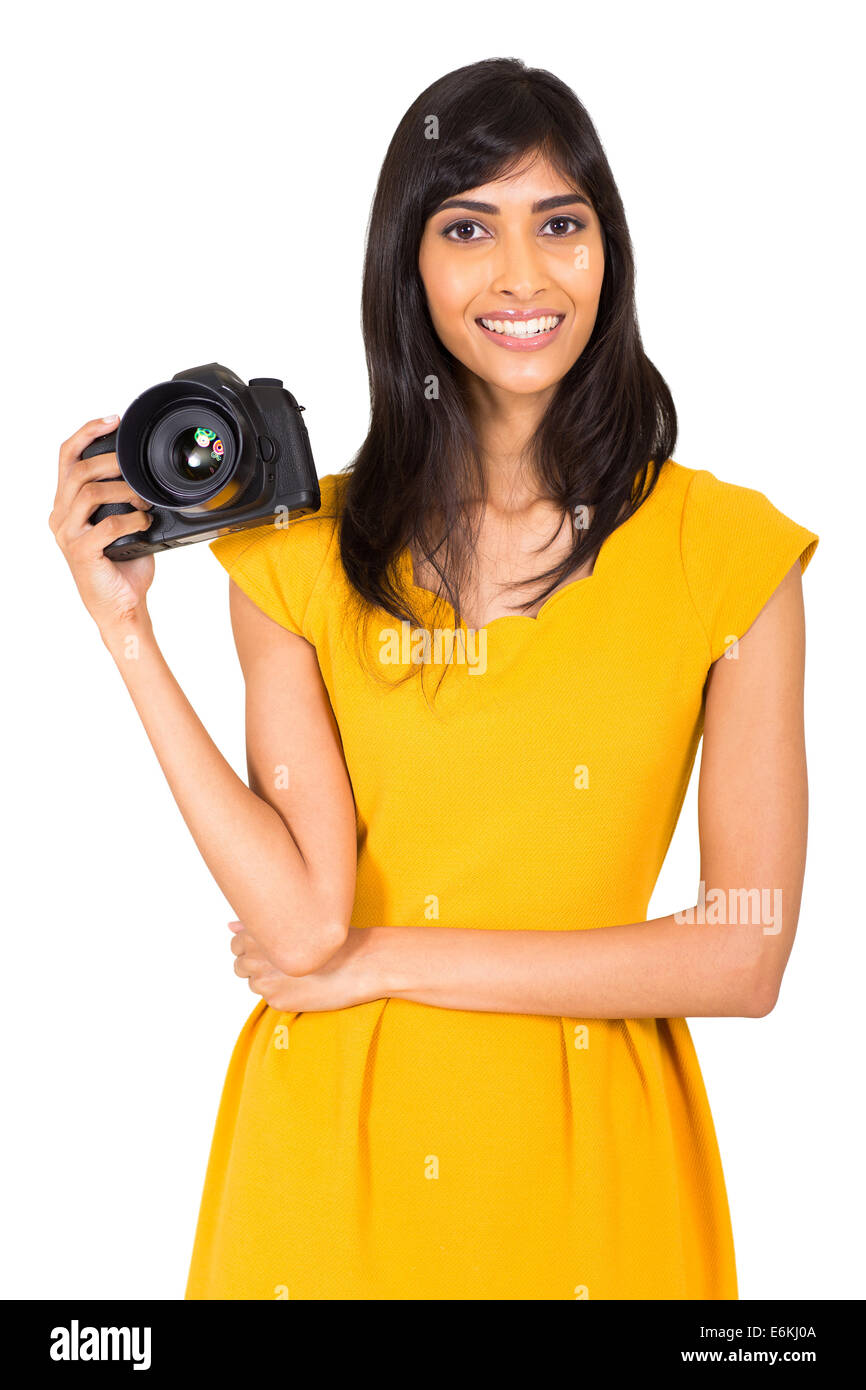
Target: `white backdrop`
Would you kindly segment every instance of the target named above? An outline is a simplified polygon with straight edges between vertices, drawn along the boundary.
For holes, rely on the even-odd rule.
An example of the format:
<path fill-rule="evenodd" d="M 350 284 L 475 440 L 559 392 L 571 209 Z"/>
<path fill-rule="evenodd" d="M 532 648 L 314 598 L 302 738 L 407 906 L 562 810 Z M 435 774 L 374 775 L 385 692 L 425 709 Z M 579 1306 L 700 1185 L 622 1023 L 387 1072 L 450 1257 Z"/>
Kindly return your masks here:
<path fill-rule="evenodd" d="M 84 0 L 20 7 L 7 20 L 2 87 L 4 220 L 2 361 L 4 445 L 5 950 L 2 977 L 2 1296 L 182 1298 L 219 1094 L 237 1032 L 257 1001 L 232 972 L 227 907 L 185 827 L 120 678 L 81 602 L 49 527 L 59 443 L 90 417 L 122 411 L 142 389 L 191 365 L 218 360 L 244 376 L 279 375 L 303 404 L 320 475 L 343 468 L 364 438 L 369 409 L 359 314 L 365 226 L 380 164 L 396 124 L 417 94 L 443 72 L 484 57 L 513 56 L 554 71 L 576 91 L 596 123 L 624 200 L 636 251 L 640 321 L 647 351 L 671 385 L 681 424 L 676 460 L 759 490 L 822 538 L 804 581 L 808 638 L 807 717 L 811 813 L 809 855 L 798 937 L 776 1010 L 765 1019 L 694 1020 L 692 1027 L 718 1131 L 733 1220 L 741 1298 L 862 1298 L 862 1046 L 863 910 L 855 867 L 861 862 L 862 433 L 863 299 L 862 113 L 852 4 L 729 3 L 712 12 L 692 3 L 439 5 L 289 6 L 263 0 L 116 4 Z M 164 655 L 216 743 L 244 776 L 242 686 L 229 627 L 226 575 L 205 546 L 159 557 L 150 606 Z M 683 906 L 698 879 L 697 770 L 649 912 L 652 918 Z"/>

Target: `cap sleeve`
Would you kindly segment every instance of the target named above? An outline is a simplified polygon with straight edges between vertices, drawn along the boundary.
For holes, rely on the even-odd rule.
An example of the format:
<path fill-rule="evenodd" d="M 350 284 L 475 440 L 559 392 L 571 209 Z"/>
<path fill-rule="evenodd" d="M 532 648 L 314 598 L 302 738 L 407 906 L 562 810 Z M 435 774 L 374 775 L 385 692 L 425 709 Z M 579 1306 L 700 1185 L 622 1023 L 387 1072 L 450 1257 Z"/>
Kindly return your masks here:
<path fill-rule="evenodd" d="M 328 485 L 333 479 L 320 479 L 322 510 L 279 525 L 272 520 L 261 526 L 225 535 L 210 542 L 209 547 L 237 585 L 264 613 L 286 629 L 313 641 L 307 620 L 312 596 L 327 558 L 334 535 L 333 518 L 326 503 L 332 490 Z"/>
<path fill-rule="evenodd" d="M 687 490 L 683 511 L 681 535 L 682 560 L 689 590 L 709 643 L 710 664 L 722 656 L 732 640 L 743 636 L 797 559 L 803 573 L 818 545 L 819 535 L 780 512 L 762 492 L 720 480 L 707 470 L 696 470 Z"/>

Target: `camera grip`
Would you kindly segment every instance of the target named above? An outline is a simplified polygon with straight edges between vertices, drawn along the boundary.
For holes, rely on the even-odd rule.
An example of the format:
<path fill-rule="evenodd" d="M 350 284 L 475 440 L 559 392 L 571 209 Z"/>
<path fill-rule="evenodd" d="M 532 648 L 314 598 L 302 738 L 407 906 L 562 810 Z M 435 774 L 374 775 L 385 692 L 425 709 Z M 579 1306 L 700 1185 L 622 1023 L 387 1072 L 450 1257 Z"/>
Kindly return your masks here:
<path fill-rule="evenodd" d="M 115 452 L 117 429 L 96 439 L 82 451 L 80 457 L 84 459 L 107 453 Z M 106 503 L 97 508 L 89 518 L 90 523 L 95 525 L 105 518 L 112 515 L 132 512 L 136 509 L 130 503 Z M 105 479 L 101 481 L 116 481 L 116 479 Z"/>

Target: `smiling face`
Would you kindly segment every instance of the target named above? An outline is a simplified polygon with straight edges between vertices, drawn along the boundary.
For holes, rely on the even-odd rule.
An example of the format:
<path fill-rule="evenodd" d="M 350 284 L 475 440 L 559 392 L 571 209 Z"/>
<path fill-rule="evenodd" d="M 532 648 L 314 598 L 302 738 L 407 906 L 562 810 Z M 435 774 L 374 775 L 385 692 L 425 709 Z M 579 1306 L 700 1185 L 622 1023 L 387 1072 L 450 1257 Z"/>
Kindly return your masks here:
<path fill-rule="evenodd" d="M 604 271 L 601 224 L 589 201 L 548 163 L 539 159 L 519 170 L 518 176 L 471 189 L 443 203 L 426 222 L 419 252 L 419 268 L 433 325 L 442 343 L 469 372 L 495 389 L 524 396 L 550 391 L 583 352 L 595 324 Z"/>

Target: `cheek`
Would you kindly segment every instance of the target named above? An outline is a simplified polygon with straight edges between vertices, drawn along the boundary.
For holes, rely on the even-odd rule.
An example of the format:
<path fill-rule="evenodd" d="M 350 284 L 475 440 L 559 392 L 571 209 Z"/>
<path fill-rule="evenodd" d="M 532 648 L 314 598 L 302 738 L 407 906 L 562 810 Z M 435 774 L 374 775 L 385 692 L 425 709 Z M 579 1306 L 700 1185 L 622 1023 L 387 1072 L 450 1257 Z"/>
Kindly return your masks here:
<path fill-rule="evenodd" d="M 585 248 L 578 248 L 574 264 L 570 269 L 565 288 L 570 295 L 577 310 L 579 320 L 594 319 L 596 314 L 601 291 L 604 273 L 603 253 L 600 247 L 589 246 Z"/>
<path fill-rule="evenodd" d="M 452 281 L 434 296 L 428 296 L 433 322 L 440 334 L 452 337 L 459 333 L 464 323 L 465 300 L 459 292 L 459 288 Z"/>
<path fill-rule="evenodd" d="M 478 294 L 478 272 L 466 261 L 462 262 L 436 247 L 422 249 L 419 259 L 419 271 L 426 294 L 431 317 L 438 332 L 452 335 L 465 327 L 465 308 Z"/>

